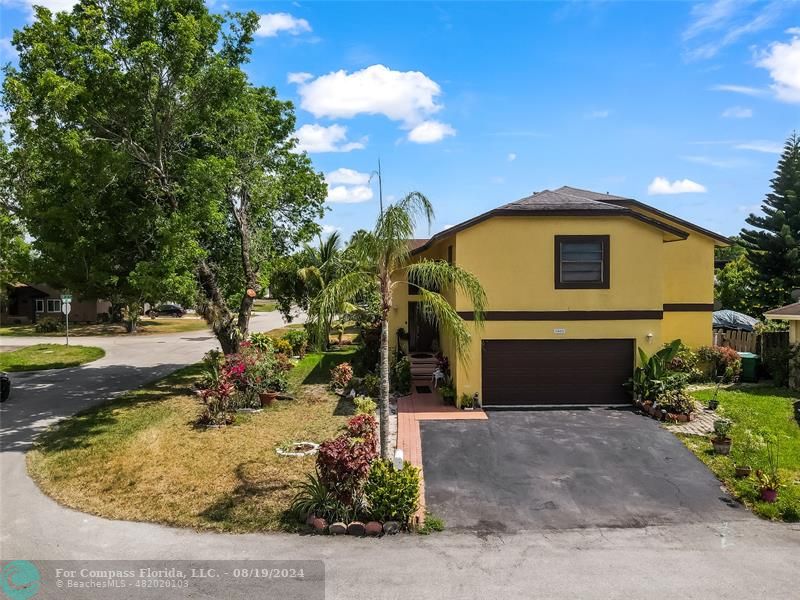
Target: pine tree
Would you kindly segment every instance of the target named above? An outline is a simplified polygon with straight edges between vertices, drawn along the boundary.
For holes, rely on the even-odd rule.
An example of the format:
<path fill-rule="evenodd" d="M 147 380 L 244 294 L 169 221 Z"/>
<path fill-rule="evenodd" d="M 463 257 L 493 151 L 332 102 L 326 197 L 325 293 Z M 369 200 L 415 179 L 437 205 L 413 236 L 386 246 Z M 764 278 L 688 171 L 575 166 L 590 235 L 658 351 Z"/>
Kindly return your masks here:
<path fill-rule="evenodd" d="M 758 303 L 763 311 L 792 302 L 791 291 L 800 288 L 800 136 L 795 132 L 788 139 L 771 183 L 771 189 L 761 206 L 761 214 L 751 214 L 745 221 L 756 229 L 743 229 L 741 233 L 742 242 L 747 251 L 747 255 L 757 274 L 759 285 Z"/>

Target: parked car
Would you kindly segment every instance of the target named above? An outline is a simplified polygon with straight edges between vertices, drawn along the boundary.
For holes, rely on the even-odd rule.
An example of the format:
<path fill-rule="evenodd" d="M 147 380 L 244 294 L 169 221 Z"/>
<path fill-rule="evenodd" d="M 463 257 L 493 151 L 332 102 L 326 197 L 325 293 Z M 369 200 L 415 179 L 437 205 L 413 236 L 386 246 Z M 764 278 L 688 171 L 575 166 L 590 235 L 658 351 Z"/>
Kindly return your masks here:
<path fill-rule="evenodd" d="M 159 305 L 147 311 L 146 315 L 152 318 L 162 316 L 179 317 L 183 317 L 186 312 L 183 308 L 175 304 L 162 304 L 164 305 Z"/>
<path fill-rule="evenodd" d="M 6 401 L 10 394 L 10 379 L 5 372 L 0 372 L 0 402 Z"/>

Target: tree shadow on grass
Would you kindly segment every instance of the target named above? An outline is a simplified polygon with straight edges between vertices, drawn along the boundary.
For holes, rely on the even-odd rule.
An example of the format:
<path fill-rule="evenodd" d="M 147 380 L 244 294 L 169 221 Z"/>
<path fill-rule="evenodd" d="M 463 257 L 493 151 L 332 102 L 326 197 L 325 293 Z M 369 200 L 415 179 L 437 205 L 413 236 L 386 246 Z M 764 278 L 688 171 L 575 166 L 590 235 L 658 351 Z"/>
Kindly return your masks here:
<path fill-rule="evenodd" d="M 198 370 L 197 366 L 187 367 L 139 390 L 113 397 L 138 378 L 143 382 L 154 376 L 154 370 L 121 365 L 50 373 L 37 377 L 23 377 L 12 381 L 12 398 L 2 406 L 2 426 L 0 430 L 0 440 L 3 452 L 28 450 L 36 437 L 39 450 L 45 454 L 88 447 L 96 437 L 118 425 L 119 416 L 115 411 L 134 408 L 139 405 L 156 403 L 172 396 L 189 393 Z M 174 371 L 179 365 L 163 365 L 156 373 Z"/>
<path fill-rule="evenodd" d="M 235 472 L 238 483 L 232 492 L 224 493 L 212 504 L 200 513 L 200 517 L 211 523 L 226 525 L 225 529 L 250 529 L 255 524 L 257 528 L 265 528 L 270 517 L 262 507 L 262 501 L 270 496 L 291 490 L 295 481 L 284 477 L 281 473 L 273 472 L 270 465 L 257 461 L 247 461 L 237 465 Z M 281 521 L 285 518 L 282 513 L 278 516 Z"/>

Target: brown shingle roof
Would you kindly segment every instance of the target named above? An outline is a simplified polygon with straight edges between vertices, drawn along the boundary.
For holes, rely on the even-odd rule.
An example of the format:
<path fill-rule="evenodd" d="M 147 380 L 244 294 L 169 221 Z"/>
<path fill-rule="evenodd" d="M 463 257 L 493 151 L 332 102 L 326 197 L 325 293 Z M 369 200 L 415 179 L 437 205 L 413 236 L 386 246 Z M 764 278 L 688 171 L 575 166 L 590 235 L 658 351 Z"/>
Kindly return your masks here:
<path fill-rule="evenodd" d="M 427 239 L 409 239 L 408 242 L 409 250 L 413 252 L 413 251 L 422 246 L 429 240 Z"/>
<path fill-rule="evenodd" d="M 769 312 L 764 313 L 767 318 L 779 319 L 783 318 L 796 319 L 794 318 L 800 319 L 800 302 L 798 302 L 768 311 Z"/>

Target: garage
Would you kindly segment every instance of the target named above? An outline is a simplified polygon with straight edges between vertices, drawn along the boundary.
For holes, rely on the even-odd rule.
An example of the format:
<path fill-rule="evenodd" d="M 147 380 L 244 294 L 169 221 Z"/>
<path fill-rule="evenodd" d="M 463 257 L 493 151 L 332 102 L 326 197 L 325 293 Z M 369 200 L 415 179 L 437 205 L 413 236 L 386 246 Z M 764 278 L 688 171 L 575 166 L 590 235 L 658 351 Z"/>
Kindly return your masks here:
<path fill-rule="evenodd" d="M 593 340 L 484 340 L 482 344 L 482 397 L 484 406 L 517 406 L 625 404 L 630 398 L 622 384 L 631 376 L 634 364 L 634 339 L 598 339 Z"/>

